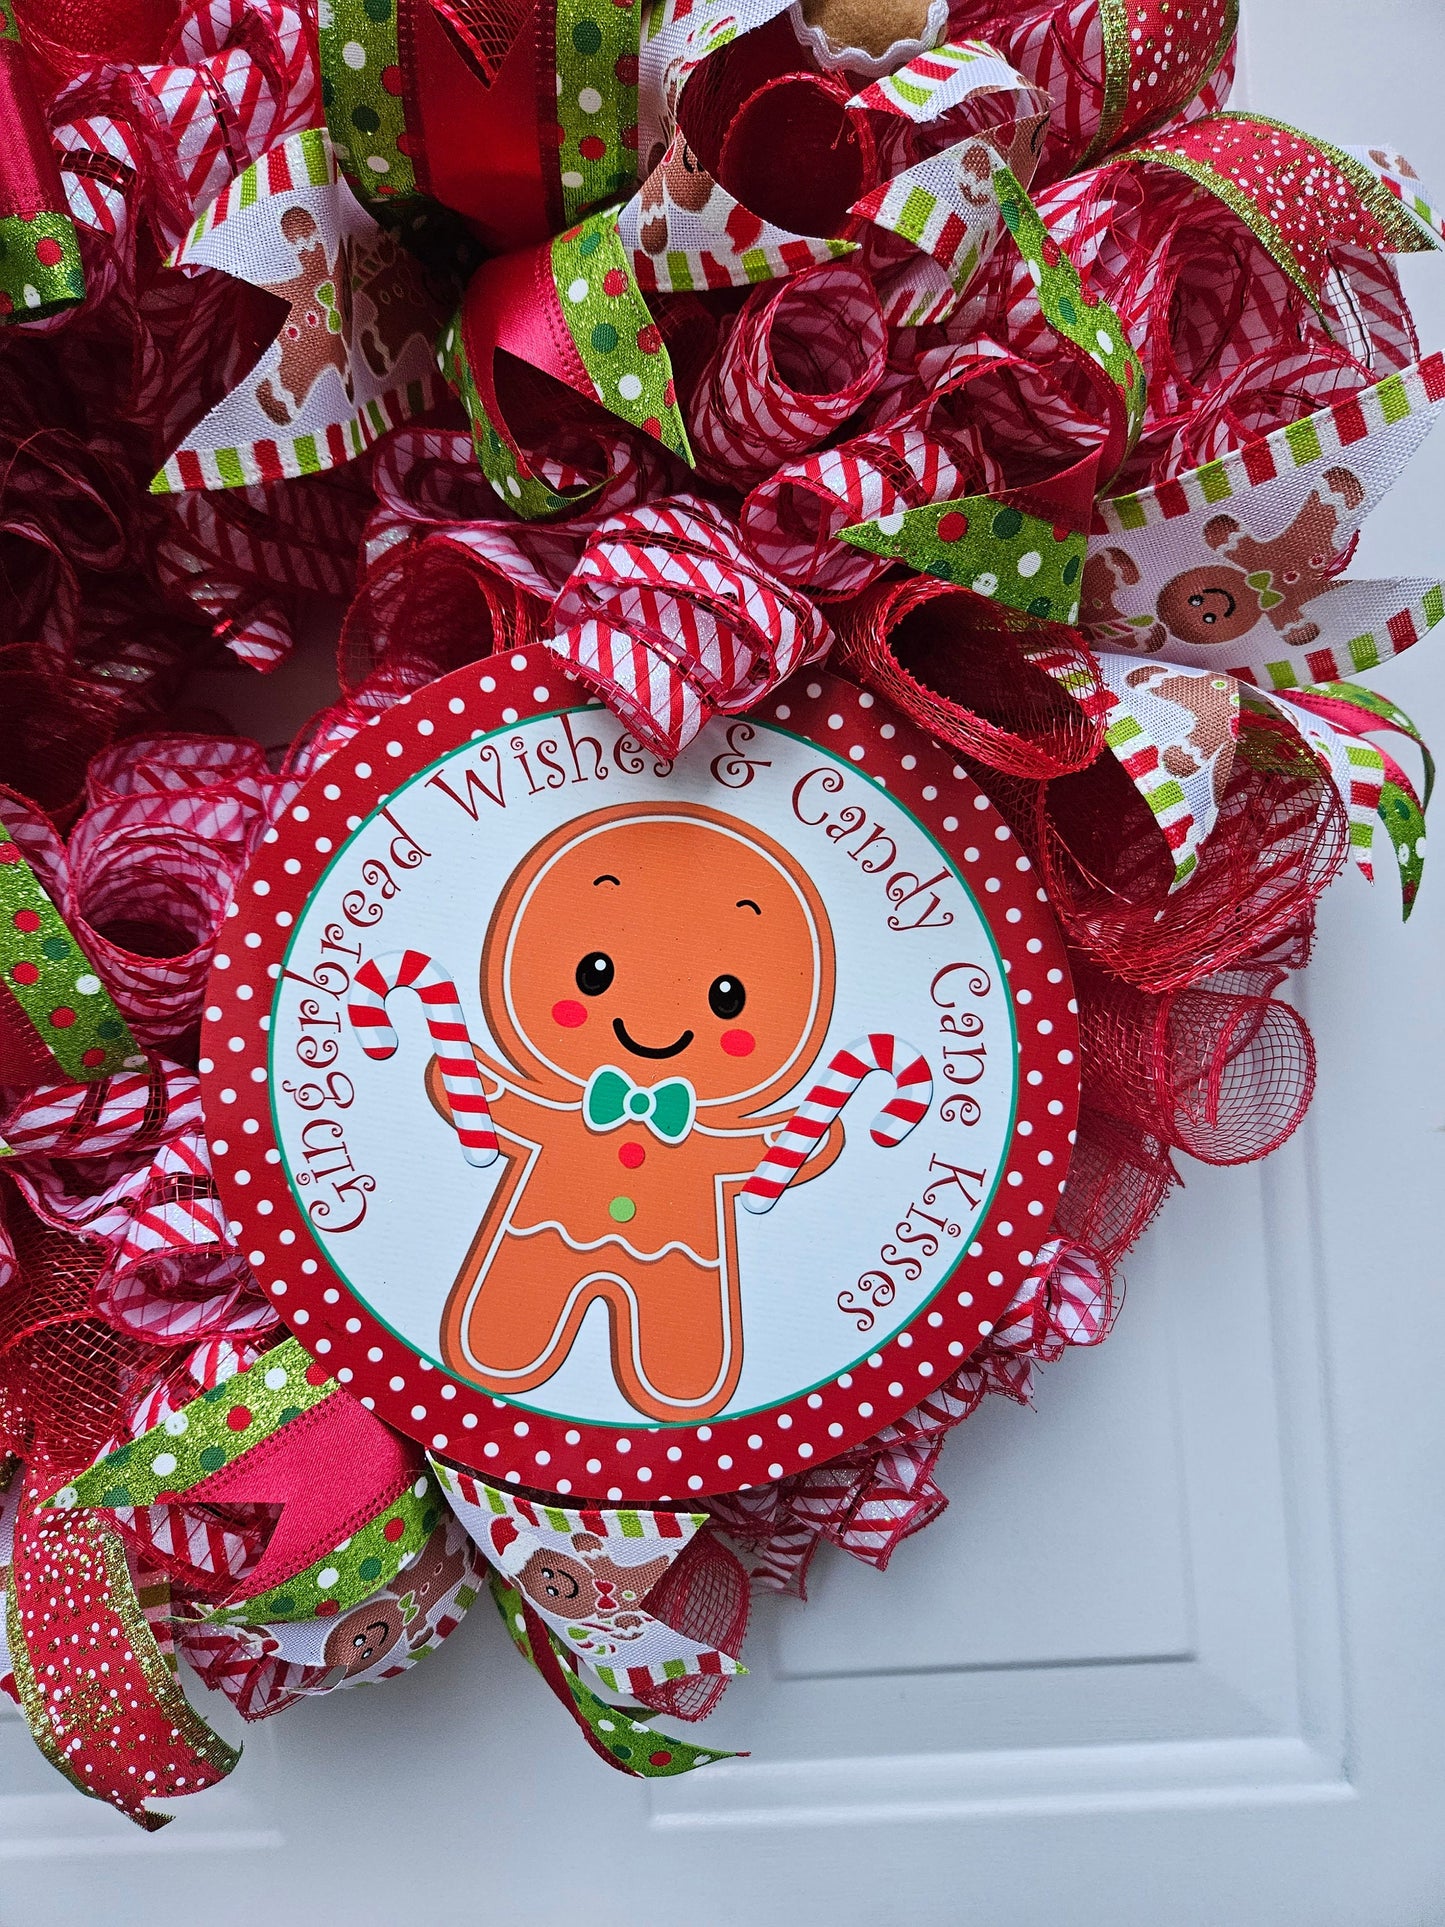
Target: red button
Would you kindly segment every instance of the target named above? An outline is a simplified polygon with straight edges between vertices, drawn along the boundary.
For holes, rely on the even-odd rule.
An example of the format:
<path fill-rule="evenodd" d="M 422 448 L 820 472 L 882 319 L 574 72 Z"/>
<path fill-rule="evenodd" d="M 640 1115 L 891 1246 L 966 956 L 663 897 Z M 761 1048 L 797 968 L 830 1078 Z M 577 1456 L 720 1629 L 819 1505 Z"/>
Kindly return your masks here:
<path fill-rule="evenodd" d="M 623 1166 L 629 1169 L 636 1169 L 642 1166 L 646 1157 L 646 1149 L 640 1142 L 631 1140 L 621 1143 L 618 1152 L 619 1160 Z"/>

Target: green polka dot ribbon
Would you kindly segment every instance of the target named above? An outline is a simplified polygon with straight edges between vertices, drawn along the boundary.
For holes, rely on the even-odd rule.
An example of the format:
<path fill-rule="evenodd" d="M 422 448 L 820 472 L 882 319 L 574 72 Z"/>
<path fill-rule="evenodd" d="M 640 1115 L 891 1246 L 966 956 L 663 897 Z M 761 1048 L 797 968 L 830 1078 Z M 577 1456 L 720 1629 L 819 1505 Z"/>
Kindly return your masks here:
<path fill-rule="evenodd" d="M 77 234 L 66 210 L 67 204 L 48 130 L 32 81 L 11 0 L 0 0 L 0 100 L 5 103 L 3 150 L 0 154 L 0 322 L 22 322 L 41 318 L 84 300 L 85 285 Z"/>
<path fill-rule="evenodd" d="M 1378 749 L 1384 772 L 1375 812 L 1389 840 L 1400 878 L 1403 920 L 1410 919 L 1424 871 L 1426 814 L 1434 787 L 1436 764 L 1419 730 L 1406 713 L 1381 693 L 1350 682 L 1326 682 L 1307 685 L 1293 693 L 1293 700 L 1343 732 L 1360 740 L 1369 733 L 1389 733 L 1406 737 L 1418 748 L 1423 764 L 1423 797 L 1417 794 L 1407 775 L 1387 752 Z"/>
<path fill-rule="evenodd" d="M 564 220 L 571 225 L 592 209 L 628 193 L 637 179 L 639 27 L 643 9 L 640 0 L 620 5 L 614 0 L 557 0 L 555 37 L 558 84 L 558 159 Z"/>
<path fill-rule="evenodd" d="M 69 216 L 56 212 L 42 212 L 29 219 L 19 215 L 0 216 L 0 321 L 16 322 L 39 319 L 84 300 L 85 286 L 77 235 Z"/>
<path fill-rule="evenodd" d="M 534 273 L 514 258 L 484 266 L 475 276 L 461 310 L 443 337 L 438 364 L 468 411 L 480 466 L 500 499 L 528 519 L 574 507 L 597 487 L 564 493 L 536 474 L 501 415 L 491 374 L 498 349 L 517 353 L 658 441 L 690 466 L 693 460 L 677 399 L 671 363 L 617 230 L 615 209 L 593 214 L 551 242 L 544 259 L 530 258 Z M 554 304 L 548 331 L 523 309 L 550 300 Z"/>
<path fill-rule="evenodd" d="M 556 74 L 555 124 L 544 124 L 544 109 L 534 133 L 536 160 L 549 206 L 569 225 L 596 208 L 627 196 L 638 176 L 638 74 L 642 0 L 556 0 L 555 6 L 543 5 L 537 26 L 544 40 L 537 71 Z M 427 146 L 409 36 L 398 30 L 398 0 L 320 0 L 319 13 L 323 104 L 338 156 L 358 195 L 375 203 L 417 195 L 426 183 L 418 181 L 415 159 Z M 477 124 L 466 136 L 483 144 L 505 137 L 489 128 L 485 119 L 492 82 L 482 78 L 503 50 L 477 47 L 470 50 L 478 73 Z M 432 137 L 450 147 L 458 130 L 437 127 Z M 467 38 L 465 9 L 453 22 L 459 39 Z"/>
<path fill-rule="evenodd" d="M 620 239 L 614 212 L 595 213 L 552 243 L 552 273 L 564 321 L 602 406 L 662 442 L 671 452 L 691 463 L 691 454 L 676 397 L 671 364 L 633 272 L 631 260 Z"/>
<path fill-rule="evenodd" d="M 367 201 L 396 200 L 416 194 L 417 186 L 407 131 L 403 73 L 398 42 L 396 0 L 320 0 L 319 11 L 323 102 L 336 156 L 357 194 Z"/>
<path fill-rule="evenodd" d="M 0 978 L 44 1045 L 72 1081 L 90 1081 L 108 1076 L 121 1069 L 143 1068 L 147 1061 L 106 989 L 8 831 L 0 825 Z"/>
<path fill-rule="evenodd" d="M 659 1732 L 648 1709 L 613 1706 L 591 1691 L 567 1662 L 562 1647 L 538 1616 L 528 1608 L 520 1592 L 494 1570 L 489 1574 L 493 1597 L 509 1633 L 521 1654 L 541 1673 L 553 1691 L 567 1705 L 595 1751 L 612 1766 L 635 1777 L 672 1777 L 738 1754 L 715 1748 L 703 1748 Z"/>
<path fill-rule="evenodd" d="M 509 433 L 504 432 L 482 398 L 463 340 L 463 310 L 449 325 L 443 337 L 438 359 L 441 372 L 463 405 L 471 425 L 473 443 L 480 467 L 499 498 L 525 519 L 538 519 L 577 505 L 597 490 L 592 488 L 569 492 L 556 490 L 536 476 Z"/>
<path fill-rule="evenodd" d="M 338 1394 L 340 1386 L 291 1338 L 241 1372 L 168 1415 L 158 1426 L 99 1460 L 49 1501 L 55 1509 L 144 1507 L 191 1493 L 203 1500 L 205 1482 Z M 253 1596 L 217 1608 L 208 1616 L 224 1624 L 308 1619 L 346 1611 L 386 1585 L 420 1552 L 443 1513 L 444 1502 L 435 1478 L 421 1470 L 411 1483 L 348 1537 L 303 1568 Z M 345 1465 L 315 1469 L 339 1480 L 346 1479 Z"/>
<path fill-rule="evenodd" d="M 1077 619 L 1087 534 L 1057 526 L 1013 506 L 982 496 L 973 496 L 899 512 L 842 530 L 843 539 L 870 553 L 897 558 L 919 573 L 928 573 L 1016 609 L 1039 622 L 1072 626 Z"/>
<path fill-rule="evenodd" d="M 1382 785 L 1376 812 L 1395 853 L 1400 875 L 1403 920 L 1409 920 L 1423 875 L 1426 824 L 1423 811 L 1412 789 L 1387 776 Z"/>
<path fill-rule="evenodd" d="M 991 182 L 1005 224 L 1027 265 L 1046 321 L 1100 381 L 1105 393 L 1115 396 L 1114 419 L 1100 462 L 1101 477 L 1106 478 L 1116 471 L 1136 439 L 1142 423 L 1146 394 L 1143 370 L 1113 309 L 1084 290 L 1075 264 L 1053 240 L 1021 184 L 1008 167 L 998 167 Z"/>
<path fill-rule="evenodd" d="M 254 1446 L 338 1392 L 337 1382 L 310 1359 L 295 1339 L 288 1339 L 248 1367 L 170 1414 L 158 1426 L 96 1462 L 49 1502 L 54 1506 L 142 1507 L 157 1503 L 163 1495 L 182 1495 L 213 1473 L 243 1457 Z"/>
<path fill-rule="evenodd" d="M 302 1572 L 261 1594 L 217 1608 L 208 1617 L 221 1624 L 283 1622 L 324 1617 L 349 1610 L 383 1587 L 390 1586 L 400 1572 L 421 1552 L 443 1514 L 444 1502 L 436 1482 L 427 1474 L 420 1474 L 416 1481 L 362 1528 Z"/>

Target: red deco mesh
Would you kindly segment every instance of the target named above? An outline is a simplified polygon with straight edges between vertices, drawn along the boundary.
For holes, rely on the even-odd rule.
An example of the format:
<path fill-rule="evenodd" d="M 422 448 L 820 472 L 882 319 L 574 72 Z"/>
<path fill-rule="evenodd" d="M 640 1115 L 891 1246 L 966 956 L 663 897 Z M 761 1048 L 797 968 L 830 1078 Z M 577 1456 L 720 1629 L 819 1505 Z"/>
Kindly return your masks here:
<path fill-rule="evenodd" d="M 343 690 L 352 695 L 383 665 L 400 695 L 494 650 L 509 649 L 536 639 L 535 601 L 443 535 L 407 539 L 372 565 L 349 608 L 341 636 L 339 659 Z"/>
<path fill-rule="evenodd" d="M 1056 1217 L 1056 1228 L 1107 1265 L 1115 1265 L 1143 1234 L 1178 1177 L 1165 1143 L 1130 1122 L 1087 1108 L 1080 1113 L 1077 1143 L 1072 1154 L 1068 1181 Z"/>
<path fill-rule="evenodd" d="M 782 462 L 821 444 L 854 414 L 881 380 L 886 364 L 886 329 L 873 285 L 856 264 L 847 260 L 822 264 L 781 282 L 752 289 L 735 322 L 702 372 L 689 402 L 689 435 L 700 474 L 736 489 L 764 479 Z"/>
<path fill-rule="evenodd" d="M 82 801 L 86 769 L 91 758 L 155 712 L 133 686 L 104 687 L 75 677 L 63 683 L 32 647 L 19 644 L 0 648 L 0 765 L 8 784 L 34 800 L 62 826 L 72 820 Z"/>
<path fill-rule="evenodd" d="M 536 0 L 436 0 L 436 11 L 454 31 L 487 81 L 493 81 L 522 24 L 536 8 Z"/>
<path fill-rule="evenodd" d="M 865 275 L 839 262 L 764 288 L 659 298 L 656 318 L 704 464 L 702 512 L 741 528 L 750 594 L 785 580 L 800 628 L 827 597 L 844 665 L 955 752 L 993 797 L 1038 863 L 1072 947 L 1083 1043 L 1084 1102 L 1069 1181 L 1052 1231 L 1065 1245 L 937 1397 L 840 1460 L 711 1506 L 794 1589 L 824 1537 L 877 1566 L 946 1503 L 931 1476 L 940 1438 L 990 1391 L 1025 1400 L 1031 1361 L 1104 1335 L 1117 1300 L 1111 1272 L 1178 1180 L 1176 1153 L 1224 1164 L 1264 1155 L 1298 1124 L 1315 1078 L 1309 1033 L 1275 991 L 1310 950 L 1313 902 L 1345 854 L 1344 812 L 1311 756 L 1279 722 L 1247 716 L 1225 803 L 1194 877 L 1176 892 L 1164 838 L 1087 712 L 1097 664 L 1073 632 L 1041 633 L 990 602 L 939 582 L 889 579 L 892 564 L 835 540 L 843 526 L 900 508 L 1066 475 L 1101 442 L 1099 397 L 1059 355 L 1022 257 L 1004 245 L 942 328 L 883 330 Z M 210 946 L 248 838 L 276 797 L 257 780 L 243 830 L 203 829 L 164 806 L 104 816 L 98 769 L 115 779 L 137 734 L 163 729 L 187 677 L 225 645 L 255 668 L 282 660 L 301 596 L 352 594 L 357 546 L 368 563 L 341 636 L 342 700 L 302 729 L 285 767 L 296 778 L 397 698 L 454 667 L 552 634 L 546 612 L 608 528 L 700 485 L 656 443 L 509 355 L 497 359 L 500 400 L 536 470 L 573 508 L 530 526 L 497 505 L 451 403 L 337 476 L 214 497 L 149 498 L 148 477 L 185 427 L 239 378 L 271 328 L 268 299 L 221 275 L 178 277 L 157 264 L 227 177 L 291 128 L 315 123 L 313 53 L 304 34 L 283 49 L 274 17 L 188 3 L 189 57 L 255 63 L 233 102 L 210 64 L 193 89 L 205 138 L 182 147 L 148 81 L 112 66 L 84 73 L 66 101 L 70 185 L 96 212 L 81 236 L 91 300 L 54 332 L 7 331 L 0 408 L 0 778 L 74 836 L 43 876 L 144 1043 L 190 1061 Z M 991 38 L 1057 103 L 1035 190 L 1043 216 L 1140 352 L 1148 389 L 1144 430 L 1114 492 L 1208 461 L 1414 359 L 1415 337 L 1389 261 L 1342 246 L 1317 313 L 1237 218 L 1181 176 L 1126 160 L 1060 180 L 1086 157 L 1106 105 L 1099 0 L 954 0 L 951 34 Z M 195 1360 L 206 1345 L 269 1343 L 242 1258 L 220 1239 L 159 1260 L 46 1228 L 0 1175 L 17 1270 L 0 1295 L 0 1445 L 26 1453 L 44 1476 L 76 1469 L 207 1382 Z M 848 232 L 847 207 L 878 178 L 885 131 L 844 111 L 848 83 L 792 71 L 805 57 L 783 18 L 709 58 L 682 98 L 683 129 L 705 165 L 756 214 L 809 234 Z M 199 1600 L 231 1588 L 264 1542 L 267 1509 L 163 1507 L 120 1519 L 133 1552 Z M 732 1553 L 704 1533 L 652 1592 L 650 1608 L 689 1636 L 735 1652 L 747 1623 L 748 1579 Z M 536 0 L 437 0 L 440 13 L 488 82 L 531 22 Z M 1200 0 L 1201 39 L 1161 87 L 1124 104 L 1120 144 L 1188 102 L 1223 19 L 1223 0 Z M 157 1161 L 148 1203 L 205 1207 L 212 1197 L 204 1167 Z M 726 1682 L 707 1676 L 656 1687 L 647 1703 L 687 1720 L 710 1711 Z M 0 1076 L 28 1085 L 54 1075 L 35 1062 L 0 991 Z M 91 1152 L 50 1170 L 46 1198 L 78 1209 L 102 1183 Z M 1040 647 L 1084 679 L 1069 696 L 1037 664 Z M 638 538 L 635 564 L 659 572 L 675 551 Z M 864 234 L 870 265 L 904 257 Z M 853 297 L 823 314 L 822 292 L 853 284 Z M 1220 104 L 1213 82 L 1188 111 Z"/>
<path fill-rule="evenodd" d="M 218 870 L 214 848 L 205 840 L 164 828 L 112 834 L 107 851 L 85 872 L 72 876 L 88 955 L 100 969 L 141 1045 L 156 1045 L 174 1037 L 203 990 L 215 936 L 231 893 L 232 876 Z"/>
<path fill-rule="evenodd" d="M 681 104 L 682 133 L 705 167 L 751 214 L 799 234 L 846 234 L 850 226 L 848 208 L 876 183 L 877 160 L 871 128 L 863 118 L 844 111 L 852 90 L 840 76 L 800 72 L 778 74 L 770 56 L 792 29 L 782 21 L 737 39 L 719 58 L 708 61 L 689 82 Z M 775 165 L 781 142 L 796 162 L 784 170 Z M 758 81 L 770 67 L 774 77 Z"/>
<path fill-rule="evenodd" d="M 730 1654 L 740 1651 L 750 1615 L 750 1591 L 747 1574 L 736 1557 L 708 1530 L 696 1535 L 646 1598 L 647 1610 L 675 1630 L 700 1643 Z M 690 1721 L 701 1720 L 714 1709 L 728 1685 L 728 1675 L 694 1675 L 649 1686 L 635 1697 L 652 1710 Z"/>
<path fill-rule="evenodd" d="M 1085 1101 L 1207 1163 L 1236 1164 L 1268 1155 L 1294 1131 L 1308 1106 L 1315 1078 L 1314 1047 L 1301 1017 L 1272 995 L 1286 973 L 1276 968 L 1242 968 L 1219 973 L 1189 988 L 1154 997 L 1076 960 L 1074 978 L 1079 1001 Z"/>
<path fill-rule="evenodd" d="M 57 1477 L 81 1469 L 107 1448 L 115 1429 L 123 1397 L 123 1377 L 127 1369 L 142 1366 L 153 1372 L 163 1354 L 122 1336 L 91 1314 L 92 1288 L 106 1257 L 105 1246 L 86 1243 L 41 1225 L 29 1212 L 19 1207 L 8 1214 L 18 1261 L 18 1278 L 0 1300 L 0 1431 L 5 1449 L 46 1466 Z"/>
<path fill-rule="evenodd" d="M 1158 992 L 1183 987 L 1258 951 L 1279 933 L 1295 928 L 1345 860 L 1346 828 L 1343 804 L 1312 756 L 1292 733 L 1274 720 L 1246 716 L 1217 825 L 1202 850 L 1197 870 L 1184 887 L 1171 892 L 1173 865 L 1156 823 L 1121 768 L 1109 757 L 1039 790 L 1033 833 L 1052 903 L 1068 935 L 1093 961 L 1139 988 Z"/>
<path fill-rule="evenodd" d="M 1080 770 L 1093 762 L 1102 747 L 1102 722 L 1025 656 L 1018 636 L 1025 624 L 1014 613 L 973 594 L 925 577 L 883 583 L 848 612 L 844 661 L 854 674 L 943 742 L 1003 775 L 1038 780 Z M 1094 676 L 1093 659 L 1069 631 L 1059 630 L 1058 650 L 1070 666 Z M 1036 624 L 1030 632 L 1035 648 L 1040 634 Z"/>

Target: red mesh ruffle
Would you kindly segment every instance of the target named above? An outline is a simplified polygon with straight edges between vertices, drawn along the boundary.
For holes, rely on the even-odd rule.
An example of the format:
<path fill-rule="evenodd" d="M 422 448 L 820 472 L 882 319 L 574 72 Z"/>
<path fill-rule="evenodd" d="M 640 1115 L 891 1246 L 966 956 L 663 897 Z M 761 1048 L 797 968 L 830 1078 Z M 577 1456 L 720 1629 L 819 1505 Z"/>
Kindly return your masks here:
<path fill-rule="evenodd" d="M 1053 906 L 1070 938 L 1092 961 L 1145 991 L 1177 989 L 1226 968 L 1297 925 L 1343 864 L 1347 843 L 1344 807 L 1319 765 L 1294 734 L 1275 720 L 1246 716 L 1219 816 L 1187 886 L 1173 891 L 1173 861 L 1156 824 L 1123 770 L 1108 757 L 1039 790 L 1032 834 Z"/>

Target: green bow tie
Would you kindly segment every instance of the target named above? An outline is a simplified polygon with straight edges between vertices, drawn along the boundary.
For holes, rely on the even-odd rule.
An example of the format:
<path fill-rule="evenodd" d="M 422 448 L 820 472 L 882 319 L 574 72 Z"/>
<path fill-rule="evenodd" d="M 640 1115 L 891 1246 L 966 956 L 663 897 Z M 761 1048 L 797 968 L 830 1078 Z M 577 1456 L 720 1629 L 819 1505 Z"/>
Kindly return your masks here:
<path fill-rule="evenodd" d="M 1266 611 L 1284 601 L 1283 593 L 1274 589 L 1272 572 L 1268 570 L 1261 570 L 1246 574 L 1246 581 L 1249 587 L 1255 591 L 1262 611 Z"/>
<path fill-rule="evenodd" d="M 625 1123 L 643 1124 L 664 1143 L 677 1143 L 685 1139 L 693 1127 L 696 1095 L 687 1079 L 668 1078 L 651 1087 L 639 1085 L 622 1070 L 606 1064 L 592 1073 L 585 1090 L 582 1105 L 585 1124 L 593 1131 L 605 1132 Z"/>

